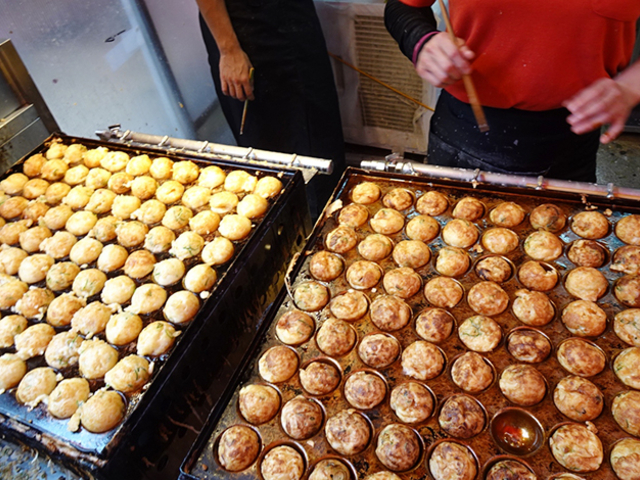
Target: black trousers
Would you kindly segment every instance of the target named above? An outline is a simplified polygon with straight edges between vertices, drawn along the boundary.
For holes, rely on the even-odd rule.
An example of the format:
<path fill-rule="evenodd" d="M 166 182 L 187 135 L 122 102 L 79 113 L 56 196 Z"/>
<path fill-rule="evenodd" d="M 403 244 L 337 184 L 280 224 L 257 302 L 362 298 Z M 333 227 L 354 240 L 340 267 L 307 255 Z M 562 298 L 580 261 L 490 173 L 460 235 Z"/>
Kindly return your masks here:
<path fill-rule="evenodd" d="M 513 109 L 484 108 L 490 130 L 484 134 L 479 131 L 470 105 L 460 101 L 443 90 L 438 101 L 431 123 L 428 150 L 428 164 L 475 169 L 500 173 L 528 175 L 543 175 L 551 178 L 590 182 L 596 182 L 596 157 L 599 145 L 600 130 L 581 135 L 574 135 L 565 119 L 570 113 L 564 108 L 545 111 L 528 111 Z"/>

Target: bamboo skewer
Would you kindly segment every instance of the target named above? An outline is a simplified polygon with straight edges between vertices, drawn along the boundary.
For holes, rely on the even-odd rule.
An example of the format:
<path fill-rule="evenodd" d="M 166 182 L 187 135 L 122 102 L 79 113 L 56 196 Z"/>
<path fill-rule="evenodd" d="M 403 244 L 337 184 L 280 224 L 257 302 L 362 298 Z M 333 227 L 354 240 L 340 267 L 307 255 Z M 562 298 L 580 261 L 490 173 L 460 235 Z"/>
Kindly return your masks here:
<path fill-rule="evenodd" d="M 465 86 L 466 92 L 480 131 L 484 133 L 488 131 L 489 127 L 481 105 L 479 101 L 475 87 L 471 77 L 469 74 L 463 74 L 462 78 Z M 446 27 L 447 32 L 454 45 L 457 45 L 456 38 L 451 23 L 447 10 L 444 4 L 443 0 L 438 0 Z"/>
<path fill-rule="evenodd" d="M 244 103 L 241 121 L 240 131 L 239 134 L 243 136 L 244 127 L 246 119 L 247 111 L 248 109 L 249 99 L 246 99 Z M 254 70 L 254 67 L 250 67 L 249 77 L 249 81 L 253 87 Z"/>

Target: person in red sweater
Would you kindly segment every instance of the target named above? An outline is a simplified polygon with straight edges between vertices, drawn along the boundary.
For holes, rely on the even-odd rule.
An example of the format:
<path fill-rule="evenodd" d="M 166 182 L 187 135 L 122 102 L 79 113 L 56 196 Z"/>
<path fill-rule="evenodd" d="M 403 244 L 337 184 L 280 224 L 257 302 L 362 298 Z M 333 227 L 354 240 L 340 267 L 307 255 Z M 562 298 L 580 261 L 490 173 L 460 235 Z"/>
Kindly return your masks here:
<path fill-rule="evenodd" d="M 595 182 L 596 154 L 600 143 L 608 143 L 620 134 L 631 111 L 640 101 L 640 61 L 629 66 L 636 37 L 636 23 L 640 15 L 640 0 L 554 0 L 522 1 L 486 0 L 480 4 L 473 0 L 450 0 L 450 16 L 458 44 L 454 44 L 445 32 L 438 32 L 431 6 L 434 0 L 388 0 L 385 10 L 385 24 L 405 55 L 413 61 L 418 75 L 435 86 L 443 88 L 431 124 L 427 162 L 434 164 L 516 174 L 543 175 L 555 178 Z M 490 130 L 484 134 L 478 130 L 461 78 L 462 74 L 471 74 L 486 115 Z"/>

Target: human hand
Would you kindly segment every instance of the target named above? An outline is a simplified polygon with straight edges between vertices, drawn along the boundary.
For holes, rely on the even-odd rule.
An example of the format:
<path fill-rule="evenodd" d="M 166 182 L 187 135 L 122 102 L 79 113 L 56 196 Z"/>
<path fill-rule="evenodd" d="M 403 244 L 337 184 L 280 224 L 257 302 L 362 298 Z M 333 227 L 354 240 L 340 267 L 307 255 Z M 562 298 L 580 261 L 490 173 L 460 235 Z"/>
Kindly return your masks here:
<path fill-rule="evenodd" d="M 457 45 L 452 42 L 449 36 L 446 32 L 440 32 L 428 41 L 421 50 L 416 61 L 416 71 L 420 77 L 437 87 L 443 87 L 451 84 L 461 79 L 463 74 L 467 74 L 471 73 L 471 67 L 470 63 L 475 57 L 475 53 L 470 50 L 465 44 L 464 40 L 457 38 Z"/>
<path fill-rule="evenodd" d="M 250 72 L 252 65 L 248 57 L 243 50 L 238 49 L 231 52 L 221 54 L 219 65 L 221 85 L 223 93 L 236 99 L 242 101 L 254 99 L 253 92 L 253 86 L 250 77 Z"/>

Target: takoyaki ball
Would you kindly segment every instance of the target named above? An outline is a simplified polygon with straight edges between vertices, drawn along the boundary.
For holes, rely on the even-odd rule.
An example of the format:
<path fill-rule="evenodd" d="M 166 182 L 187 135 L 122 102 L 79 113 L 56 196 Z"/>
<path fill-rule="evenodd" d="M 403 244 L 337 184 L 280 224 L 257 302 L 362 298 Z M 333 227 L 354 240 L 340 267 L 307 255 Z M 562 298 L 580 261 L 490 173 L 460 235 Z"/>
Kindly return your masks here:
<path fill-rule="evenodd" d="M 236 193 L 246 192 L 249 193 L 253 191 L 257 183 L 257 178 L 247 172 L 240 170 L 235 170 L 226 175 L 224 186 L 224 190 Z"/>
<path fill-rule="evenodd" d="M 364 238 L 358 245 L 358 253 L 365 259 L 373 261 L 379 261 L 389 256 L 393 249 L 393 241 L 384 235 L 378 234 L 371 234 Z"/>
<path fill-rule="evenodd" d="M 137 288 L 131 298 L 131 305 L 127 310 L 137 314 L 148 314 L 160 309 L 164 304 L 167 299 L 167 292 L 160 286 L 152 283 L 148 283 Z"/>
<path fill-rule="evenodd" d="M 328 250 L 338 253 L 345 253 L 354 248 L 358 243 L 358 235 L 352 228 L 344 226 L 340 226 L 328 233 L 325 240 L 325 244 Z"/>
<path fill-rule="evenodd" d="M 18 273 L 20 280 L 29 284 L 37 283 L 41 281 L 45 280 L 48 270 L 52 267 L 55 262 L 53 258 L 45 254 L 36 254 L 27 257 L 22 261 L 19 267 Z"/>
<path fill-rule="evenodd" d="M 499 325 L 493 319 L 479 315 L 468 318 L 459 326 L 458 333 L 459 337 L 468 349 L 478 352 L 489 352 L 496 348 L 502 337 L 502 332 Z"/>
<path fill-rule="evenodd" d="M 104 247 L 97 260 L 97 268 L 106 273 L 110 273 L 123 267 L 128 257 L 128 253 L 126 249 L 119 245 L 112 244 Z"/>
<path fill-rule="evenodd" d="M 116 194 L 108 189 L 100 188 L 93 193 L 88 204 L 86 205 L 85 209 L 90 212 L 97 214 L 108 213 L 111 209 L 114 201 L 116 197 Z"/>
<path fill-rule="evenodd" d="M 609 228 L 609 223 L 605 216 L 601 213 L 596 211 L 584 211 L 577 214 L 572 218 L 571 225 L 572 231 L 583 238 L 594 240 L 602 238 L 608 234 Z"/>
<path fill-rule="evenodd" d="M 326 354 L 333 357 L 339 357 L 344 355 L 352 349 L 356 342 L 356 334 L 353 328 L 345 321 L 333 318 L 328 318 L 322 325 L 317 332 L 316 341 L 319 349 Z"/>
<path fill-rule="evenodd" d="M 615 233 L 618 238 L 626 244 L 640 246 L 640 215 L 627 215 L 618 221 L 615 228 Z"/>
<path fill-rule="evenodd" d="M 29 286 L 26 282 L 18 281 L 12 281 L 0 285 L 0 309 L 7 309 L 15 305 L 22 296 L 29 290 Z"/>
<path fill-rule="evenodd" d="M 28 220 L 24 220 L 20 221 L 14 222 L 4 224 L 0 229 L 0 243 L 7 245 L 14 245 L 18 243 L 20 234 L 27 231 L 32 222 Z"/>
<path fill-rule="evenodd" d="M 401 348 L 400 344 L 396 338 L 390 335 L 384 334 L 369 334 L 364 337 L 358 347 L 358 355 L 365 364 L 373 368 L 379 369 L 384 368 L 390 365 L 399 357 Z"/>
<path fill-rule="evenodd" d="M 17 196 L 4 200 L 0 205 L 0 216 L 6 220 L 9 220 L 20 216 L 26 208 L 29 202 L 28 200 L 21 196 Z"/>
<path fill-rule="evenodd" d="M 537 230 L 539 229 L 551 232 L 556 233 L 563 229 L 566 223 L 566 216 L 562 209 L 553 204 L 543 204 L 536 207 L 531 213 L 529 219 L 532 227 Z"/>
<path fill-rule="evenodd" d="M 268 208 L 268 201 L 258 195 L 248 194 L 237 204 L 237 213 L 250 219 L 258 218 L 264 215 Z"/>
<path fill-rule="evenodd" d="M 218 192 L 212 195 L 209 202 L 210 210 L 220 215 L 224 215 L 233 211 L 237 206 L 239 202 L 239 198 L 235 193 L 223 191 L 224 192 Z"/>
<path fill-rule="evenodd" d="M 512 273 L 512 267 L 503 257 L 495 256 L 492 256 L 481 259 L 475 266 L 475 271 L 479 278 L 483 280 L 499 283 L 503 283 L 509 279 Z"/>
<path fill-rule="evenodd" d="M 80 417 L 82 426 L 91 433 L 102 433 L 110 430 L 117 426 L 123 419 L 126 411 L 126 406 L 120 394 L 114 391 L 99 390 L 84 403 L 81 407 Z"/>
<path fill-rule="evenodd" d="M 338 256 L 332 253 L 325 251 L 320 251 L 312 255 L 309 266 L 309 271 L 313 277 L 321 281 L 330 281 L 335 279 L 340 276 L 344 268 L 343 260 Z"/>
<path fill-rule="evenodd" d="M 45 162 L 42 167 L 41 173 L 41 177 L 46 180 L 51 182 L 55 182 L 59 181 L 63 179 L 69 167 L 68 167 L 67 163 L 62 160 L 58 159 L 53 159 Z"/>
<path fill-rule="evenodd" d="M 337 388 L 341 379 L 340 372 L 335 366 L 328 362 L 318 361 L 310 362 L 305 368 L 300 369 L 299 374 L 300 382 L 303 389 L 307 392 L 313 395 L 325 395 L 331 392 Z"/>
<path fill-rule="evenodd" d="M 53 417 L 63 419 L 71 417 L 78 409 L 80 405 L 88 400 L 90 393 L 90 386 L 86 379 L 77 377 L 62 380 L 54 389 L 49 396 L 47 404 L 48 411 Z"/>
<path fill-rule="evenodd" d="M 424 340 L 434 343 L 439 343 L 447 339 L 451 334 L 455 323 L 452 314 L 441 308 L 427 308 L 421 312 L 416 319 L 415 329 L 417 334 Z"/>
<path fill-rule="evenodd" d="M 636 391 L 626 391 L 617 395 L 612 402 L 611 411 L 614 419 L 621 428 L 626 432 L 637 437 L 640 437 L 640 392 Z"/>
<path fill-rule="evenodd" d="M 32 221 L 33 223 L 37 223 L 48 211 L 50 207 L 44 202 L 38 200 L 30 202 L 27 206 L 23 211 L 22 217 L 23 219 Z"/>
<path fill-rule="evenodd" d="M 130 186 L 132 195 L 143 201 L 152 198 L 155 194 L 158 188 L 158 184 L 155 179 L 148 176 L 139 176 L 132 181 Z"/>
<path fill-rule="evenodd" d="M 235 251 L 235 247 L 231 241 L 223 237 L 217 237 L 206 244 L 201 253 L 202 260 L 205 264 L 212 265 L 221 265 L 232 259 Z"/>
<path fill-rule="evenodd" d="M 557 358 L 562 367 L 571 373 L 583 377 L 590 377 L 598 374 L 604 370 L 606 363 L 606 356 L 600 349 L 588 342 L 580 339 L 570 339 L 560 344 L 557 350 Z"/>
<path fill-rule="evenodd" d="M 491 211 L 489 216 L 492 223 L 500 227 L 511 228 L 515 227 L 524 221 L 525 211 L 521 206 L 513 202 L 503 202 L 499 204 Z"/>
<path fill-rule="evenodd" d="M 74 262 L 60 262 L 53 265 L 49 271 L 47 272 L 46 281 L 47 288 L 55 292 L 65 290 L 71 287 L 75 278 L 80 272 L 80 268 Z"/>
<path fill-rule="evenodd" d="M 76 236 L 84 236 L 94 227 L 98 220 L 96 215 L 89 211 L 80 211 L 72 214 L 67 221 L 65 225 L 66 230 Z"/>
<path fill-rule="evenodd" d="M 328 442 L 332 448 L 342 455 L 354 455 L 360 453 L 368 446 L 371 436 L 371 429 L 368 422 L 363 415 L 352 409 L 342 410 L 327 420 L 325 427 L 325 435 Z"/>
<path fill-rule="evenodd" d="M 558 274 L 556 270 L 545 264 L 533 260 L 523 263 L 518 272 L 518 278 L 525 287 L 532 290 L 543 292 L 548 291 L 554 288 L 558 281 Z"/>
<path fill-rule="evenodd" d="M 396 210 L 385 208 L 381 209 L 371 218 L 370 223 L 372 229 L 377 233 L 385 235 L 390 235 L 401 231 L 404 226 L 404 216 Z"/>
<path fill-rule="evenodd" d="M 390 398 L 390 407 L 401 421 L 407 423 L 417 423 L 422 422 L 431 416 L 434 408 L 434 400 L 430 392 L 422 385 L 415 382 L 407 382 L 397 386 L 392 390 Z"/>
<path fill-rule="evenodd" d="M 553 305 L 548 297 L 542 292 L 531 291 L 524 289 L 516 290 L 515 297 L 513 304 L 513 310 L 514 314 L 519 320 L 527 325 L 534 326 L 542 326 L 547 324 L 553 319 L 555 312 Z"/>
<path fill-rule="evenodd" d="M 330 294 L 327 288 L 316 282 L 305 282 L 298 285 L 295 289 L 293 297 L 295 305 L 302 310 L 311 312 L 320 310 L 328 303 Z"/>
<path fill-rule="evenodd" d="M 260 451 L 260 440 L 256 432 L 250 428 L 240 425 L 236 425 L 224 431 L 220 438 L 217 451 L 218 459 L 222 467 L 228 471 L 234 472 L 243 470 L 250 466 L 256 459 Z"/>
<path fill-rule="evenodd" d="M 463 197 L 455 206 L 452 213 L 453 217 L 466 220 L 473 222 L 481 218 L 485 212 L 485 207 L 483 203 L 477 199 L 472 197 Z"/>
<path fill-rule="evenodd" d="M 343 320 L 354 321 L 363 317 L 367 312 L 369 308 L 369 303 L 368 299 L 364 293 L 357 291 L 349 291 L 334 297 L 329 306 L 331 313 L 336 317 Z"/>
<path fill-rule="evenodd" d="M 368 205 L 374 203 L 379 199 L 381 195 L 381 191 L 379 187 L 375 184 L 370 182 L 364 182 L 357 185 L 352 189 L 351 193 L 351 197 L 354 202 L 360 204 L 364 205 Z"/>
<path fill-rule="evenodd" d="M 447 277 L 442 277 L 438 276 L 433 278 L 426 283 L 424 290 L 425 298 L 434 306 L 442 308 L 452 308 L 459 303 L 463 296 L 463 290 L 460 284 L 454 280 Z"/>
<path fill-rule="evenodd" d="M 590 267 L 577 267 L 569 272 L 565 280 L 565 289 L 572 295 L 580 299 L 595 302 L 605 294 L 608 287 L 608 281 L 600 271 Z M 620 282 L 616 286 L 615 291 L 617 295 L 619 291 Z M 640 306 L 639 300 L 638 306 Z"/>
<path fill-rule="evenodd" d="M 195 233 L 204 236 L 214 233 L 218 229 L 220 222 L 220 216 L 216 213 L 209 210 L 203 210 L 189 220 L 189 228 Z"/>
<path fill-rule="evenodd" d="M 130 218 L 132 213 L 138 209 L 141 205 L 141 201 L 138 197 L 130 195 L 117 195 L 113 201 L 111 212 L 117 218 L 121 220 L 126 220 Z"/>
<path fill-rule="evenodd" d="M 415 431 L 401 424 L 390 424 L 383 428 L 378 437 L 375 453 L 379 460 L 385 467 L 395 471 L 405 471 L 411 469 L 419 460 L 421 452 L 421 444 Z"/>
<path fill-rule="evenodd" d="M 96 148 L 87 150 L 83 155 L 83 160 L 85 165 L 89 168 L 95 168 L 99 166 L 101 161 L 109 150 L 105 147 L 98 147 Z"/>
<path fill-rule="evenodd" d="M 477 472 L 477 467 L 475 459 L 469 448 L 455 442 L 446 441 L 437 445 L 432 452 L 429 461 L 429 469 L 435 480 L 472 480 L 476 478 Z"/>
<path fill-rule="evenodd" d="M 149 324 L 143 329 L 138 336 L 137 343 L 137 354 L 143 356 L 158 357 L 168 352 L 174 344 L 176 339 L 180 334 L 170 323 L 162 321 L 157 321 Z"/>
<path fill-rule="evenodd" d="M 640 273 L 640 247 L 636 246 L 624 246 L 617 249 L 613 256 L 612 263 L 610 267 L 611 271 L 621 272 L 630 275 L 636 275 Z"/>
<path fill-rule="evenodd" d="M 125 170 L 126 166 L 130 159 L 129 155 L 127 153 L 120 151 L 109 151 L 102 159 L 100 163 L 101 167 L 106 169 L 112 172 L 117 172 Z"/>
<path fill-rule="evenodd" d="M 139 390 L 150 380 L 149 363 L 146 359 L 136 355 L 128 355 L 122 359 L 110 370 L 105 375 L 105 385 L 112 387 L 114 389 L 124 393 L 132 393 Z"/>
<path fill-rule="evenodd" d="M 31 288 L 15 303 L 14 311 L 23 316 L 30 319 L 42 319 L 44 316 L 48 306 L 55 297 L 54 293 L 45 288 Z"/>
<path fill-rule="evenodd" d="M 370 309 L 371 322 L 379 329 L 385 331 L 395 331 L 403 328 L 410 322 L 412 315 L 412 311 L 410 306 L 398 297 L 387 295 L 377 297 L 371 304 Z"/>
<path fill-rule="evenodd" d="M 31 228 L 24 232 L 20 233 L 19 237 L 20 247 L 25 251 L 29 253 L 36 253 L 40 248 L 42 241 L 52 236 L 51 230 L 44 226 L 37 226 Z"/>
<path fill-rule="evenodd" d="M 353 374 L 346 379 L 344 386 L 344 394 L 347 401 L 353 407 L 364 410 L 373 408 L 379 405 L 384 401 L 386 394 L 386 384 L 378 375 L 364 371 L 360 371 Z"/>
<path fill-rule="evenodd" d="M 435 268 L 441 275 L 452 277 L 457 277 L 462 275 L 469 269 L 470 261 L 468 254 L 463 249 L 456 247 L 444 247 L 439 250 Z"/>
<path fill-rule="evenodd" d="M 257 425 L 265 423 L 271 420 L 277 413 L 280 407 L 281 400 L 279 394 L 273 387 L 266 385 L 246 385 L 239 391 L 238 404 L 241 415 L 250 423 Z"/>
<path fill-rule="evenodd" d="M 507 340 L 507 349 L 512 356 L 518 361 L 528 363 L 539 363 L 543 361 L 550 355 L 551 349 L 551 342 L 543 335 L 535 330 L 523 329 L 512 331 Z"/>
<path fill-rule="evenodd" d="M 27 364 L 18 355 L 6 353 L 0 356 L 0 392 L 4 393 L 5 391 L 18 385 L 27 372 Z"/>
<path fill-rule="evenodd" d="M 101 242 L 108 242 L 116 238 L 116 228 L 119 221 L 116 217 L 112 216 L 107 216 L 99 219 L 93 229 L 91 230 L 90 235 L 96 239 Z"/>
<path fill-rule="evenodd" d="M 143 154 L 138 156 L 132 157 L 127 163 L 125 171 L 129 174 L 135 177 L 136 176 L 144 175 L 149 172 L 152 162 L 148 155 Z"/>
<path fill-rule="evenodd" d="M 486 480 L 537 480 L 537 476 L 527 467 L 523 464 L 515 460 L 507 459 L 496 462 L 487 473 Z M 554 479 L 558 479 L 562 477 L 554 477 Z"/>
<path fill-rule="evenodd" d="M 635 439 L 626 438 L 615 444 L 611 452 L 610 457 L 611 465 L 617 477 L 623 480 L 632 480 L 640 478 L 640 441 Z"/>
<path fill-rule="evenodd" d="M 49 325 L 45 323 L 39 323 L 29 327 L 19 334 L 15 335 L 14 340 L 17 355 L 21 358 L 25 360 L 39 355 L 43 355 L 49 343 L 56 333 L 54 329 Z"/>
<path fill-rule="evenodd" d="M 323 420 L 323 413 L 321 408 L 316 401 L 308 399 L 301 395 L 299 395 L 285 403 L 280 414 L 282 428 L 289 437 L 297 440 L 301 440 L 309 438 L 313 436 L 320 430 Z"/>
<path fill-rule="evenodd" d="M 260 471 L 264 480 L 280 480 L 285 478 L 289 480 L 300 480 L 304 473 L 305 466 L 303 458 L 297 450 L 287 445 L 272 448 L 264 457 L 261 463 Z"/>
<path fill-rule="evenodd" d="M 172 244 L 172 248 L 170 249 L 169 253 L 181 260 L 185 260 L 199 255 L 204 246 L 204 239 L 196 233 L 191 231 L 186 231 L 180 235 Z"/>
<path fill-rule="evenodd" d="M 60 370 L 77 364 L 79 356 L 79 349 L 84 340 L 77 332 L 71 330 L 56 334 L 49 343 L 45 351 L 45 359 L 49 367 Z"/>
<path fill-rule="evenodd" d="M 62 327 L 70 324 L 74 314 L 83 307 L 86 303 L 84 299 L 80 299 L 74 295 L 65 293 L 55 298 L 50 304 L 47 310 L 46 319 L 48 323 L 55 327 Z"/>
<path fill-rule="evenodd" d="M 315 465 L 309 477 L 309 480 L 349 480 L 352 476 L 347 466 L 342 462 L 336 459 L 330 458 L 329 459 L 321 460 Z"/>
<path fill-rule="evenodd" d="M 22 173 L 15 173 L 10 175 L 0 182 L 0 190 L 8 195 L 18 195 L 22 193 L 24 187 L 29 180 L 28 176 Z"/>
<path fill-rule="evenodd" d="M 0 248 L 0 273 L 11 275 L 17 275 L 20 263 L 28 256 L 27 252 L 19 248 L 11 247 Z"/>
<path fill-rule="evenodd" d="M 69 185 L 62 183 L 52 183 L 47 189 L 45 193 L 45 199 L 49 205 L 56 205 L 60 203 L 66 196 L 70 192 L 71 188 Z"/>
<path fill-rule="evenodd" d="M 0 319 L 0 348 L 7 348 L 14 345 L 14 336 L 22 332 L 27 328 L 28 324 L 27 320 L 23 316 L 17 315 L 10 315 Z"/>
<path fill-rule="evenodd" d="M 511 230 L 504 228 L 491 228 L 484 233 L 481 241 L 483 246 L 490 252 L 496 254 L 507 254 L 513 251 L 518 247 L 519 239 L 516 233 Z"/>
<path fill-rule="evenodd" d="M 156 260 L 153 254 L 146 250 L 139 250 L 132 253 L 127 259 L 124 266 L 124 273 L 134 279 L 140 279 L 150 274 L 153 270 Z"/>
<path fill-rule="evenodd" d="M 467 299 L 469 306 L 478 314 L 491 316 L 500 314 L 507 309 L 509 301 L 509 296 L 499 285 L 493 282 L 483 281 L 475 284 L 468 292 Z"/>
<path fill-rule="evenodd" d="M 88 298 L 99 293 L 104 286 L 107 279 L 106 274 L 97 269 L 88 269 L 82 271 L 76 275 L 72 285 L 73 294 L 81 298 Z"/>
<path fill-rule="evenodd" d="M 615 285 L 614 290 L 615 295 L 618 300 L 625 305 L 631 307 L 640 307 L 640 275 L 626 275 L 618 280 Z"/>
<path fill-rule="evenodd" d="M 280 383 L 285 381 L 292 377 L 297 372 L 299 360 L 294 350 L 283 346 L 277 346 L 269 349 L 260 358 L 258 363 L 260 376 L 269 383 Z"/>
<path fill-rule="evenodd" d="M 157 180 L 166 180 L 170 179 L 172 175 L 173 165 L 173 161 L 166 157 L 158 157 L 153 160 L 149 168 L 149 172 L 152 177 Z"/>
<path fill-rule="evenodd" d="M 449 203 L 446 196 L 439 192 L 433 191 L 429 191 L 418 198 L 416 205 L 416 209 L 421 215 L 437 216 L 445 212 L 449 205 Z"/>
<path fill-rule="evenodd" d="M 136 289 L 136 285 L 134 281 L 125 275 L 120 275 L 106 281 L 101 293 L 101 299 L 103 303 L 107 305 L 116 304 L 122 305 L 131 299 Z"/>
<path fill-rule="evenodd" d="M 112 309 L 106 305 L 98 301 L 95 301 L 80 309 L 73 315 L 71 323 L 72 330 L 82 334 L 89 338 L 104 331 L 112 313 Z"/>
<path fill-rule="evenodd" d="M 56 374 L 53 369 L 46 367 L 40 367 L 32 370 L 25 374 L 18 386 L 16 393 L 16 399 L 17 401 L 30 407 L 34 407 L 47 398 L 49 394 L 53 391 L 57 383 Z"/>
<path fill-rule="evenodd" d="M 406 240 L 398 243 L 395 247 L 392 255 L 395 262 L 401 267 L 419 268 L 427 264 L 431 257 L 431 252 L 428 246 L 421 241 L 413 240 Z"/>
<path fill-rule="evenodd" d="M 423 381 L 432 379 L 440 375 L 444 367 L 445 359 L 440 349 L 434 345 L 426 341 L 418 340 L 407 346 L 403 352 L 401 361 L 403 369 L 403 374 Z"/>
<path fill-rule="evenodd" d="M 406 210 L 412 206 L 414 202 L 414 196 L 412 192 L 406 189 L 402 188 L 395 188 L 385 194 L 382 201 L 385 207 L 394 209 L 400 211 Z"/>
<path fill-rule="evenodd" d="M 507 399 L 511 402 L 521 406 L 531 406 L 541 402 L 546 393 L 546 384 L 544 378 L 540 372 L 530 365 L 517 364 L 510 365 L 502 371 L 499 381 L 500 390 Z"/>
<path fill-rule="evenodd" d="M 640 309 L 628 309 L 620 312 L 615 315 L 613 327 L 617 336 L 626 343 L 636 347 L 640 347 Z"/>
<path fill-rule="evenodd" d="M 456 394 L 448 398 L 444 403 L 439 414 L 438 421 L 441 428 L 450 435 L 457 438 L 469 439 L 479 434 L 484 428 L 486 421 L 486 416 L 479 402 L 469 395 L 463 394 Z"/>
<path fill-rule="evenodd" d="M 578 240 L 573 242 L 567 253 L 569 260 L 578 266 L 598 268 L 602 266 L 606 259 L 604 248 L 596 242 L 591 240 Z"/>
<path fill-rule="evenodd" d="M 124 247 L 135 247 L 142 244 L 145 240 L 149 229 L 147 225 L 141 222 L 134 221 L 118 223 L 116 230 L 117 239 L 118 243 Z"/>
<path fill-rule="evenodd" d="M 46 191 L 50 184 L 46 180 L 40 179 L 31 179 L 25 183 L 22 192 L 22 196 L 27 199 L 32 200 L 37 198 L 43 195 L 45 195 Z M 0 181 L 0 186 L 2 183 Z"/>
<path fill-rule="evenodd" d="M 133 177 L 125 172 L 119 172 L 111 176 L 108 181 L 108 188 L 112 191 L 118 195 L 124 194 L 130 191 L 131 182 L 135 179 Z"/>
<path fill-rule="evenodd" d="M 57 142 L 53 142 L 50 146 L 45 155 L 48 160 L 59 159 L 63 158 L 66 151 L 68 147 L 64 144 Z"/>
<path fill-rule="evenodd" d="M 549 441 L 551 451 L 555 459 L 564 467 L 575 472 L 589 472 L 597 470 L 601 465 L 603 458 L 603 447 L 601 441 L 597 436 L 589 427 L 578 424 L 568 424 L 560 427 L 554 432 Z"/>
<path fill-rule="evenodd" d="M 31 178 L 35 177 L 39 175 L 44 164 L 47 159 L 41 154 L 35 154 L 28 158 L 23 164 L 23 173 L 27 176 Z"/>
<path fill-rule="evenodd" d="M 182 197 L 182 203 L 186 206 L 191 209 L 196 210 L 207 205 L 209 202 L 211 195 L 211 189 L 201 186 L 194 186 L 187 189 L 184 193 Z"/>
<path fill-rule="evenodd" d="M 173 231 L 163 226 L 159 226 L 151 229 L 147 234 L 145 238 L 144 248 L 155 254 L 162 253 L 169 250 L 173 241 L 176 239 L 175 235 Z M 203 257 L 204 259 L 204 252 Z"/>
<path fill-rule="evenodd" d="M 186 323 L 192 320 L 198 312 L 200 305 L 199 298 L 191 292 L 184 290 L 172 294 L 167 300 L 163 310 L 164 317 L 169 321 L 175 324 L 181 324 Z"/>
<path fill-rule="evenodd" d="M 554 403 L 560 412 L 575 421 L 584 422 L 593 420 L 599 416 L 602 411 L 604 404 L 604 396 L 597 386 L 588 380 L 577 376 L 569 376 L 561 379 L 554 389 L 553 397 Z"/>
<path fill-rule="evenodd" d="M 250 234 L 252 226 L 251 220 L 241 215 L 230 214 L 223 217 L 219 225 L 218 230 L 221 235 L 226 238 L 233 241 L 238 241 L 244 239 Z"/>
<path fill-rule="evenodd" d="M 256 184 L 253 193 L 263 198 L 267 199 L 272 198 L 279 194 L 283 187 L 281 181 L 275 177 L 270 176 L 266 176 L 259 179 Z"/>
<path fill-rule="evenodd" d="M 477 241 L 479 234 L 477 228 L 469 221 L 461 219 L 453 219 L 445 225 L 442 231 L 442 237 L 445 243 L 451 246 L 463 248 L 467 248 L 473 245 Z"/>
<path fill-rule="evenodd" d="M 162 286 L 170 286 L 179 282 L 183 277 L 186 271 L 184 264 L 179 258 L 169 258 L 155 264 L 152 276 L 153 280 L 158 284 Z"/>
<path fill-rule="evenodd" d="M 210 190 L 215 188 L 223 184 L 225 180 L 226 176 L 225 172 L 221 168 L 217 166 L 210 166 L 201 170 L 198 179 L 197 184 Z M 268 186 L 269 182 L 268 180 L 262 183 L 263 188 Z M 268 178 L 278 180 L 273 177 L 265 177 L 264 180 Z"/>
<path fill-rule="evenodd" d="M 191 268 L 186 274 L 183 281 L 183 286 L 188 290 L 195 293 L 200 293 L 211 290 L 217 279 L 216 271 L 206 264 L 200 264 Z"/>
<path fill-rule="evenodd" d="M 72 210 L 79 210 L 84 209 L 89 202 L 93 193 L 94 193 L 93 189 L 83 186 L 79 185 L 72 188 L 66 196 L 62 199 L 62 203 L 69 206 Z"/>
<path fill-rule="evenodd" d="M 451 369 L 451 376 L 453 381 L 457 386 L 466 391 L 472 393 L 477 393 L 482 391 L 489 387 L 494 379 L 494 374 L 493 369 L 484 357 L 474 352 L 466 352 L 455 360 Z"/>
<path fill-rule="evenodd" d="M 412 240 L 418 240 L 427 243 L 436 238 L 440 230 L 440 224 L 433 218 L 427 215 L 420 215 L 415 217 L 414 217 L 406 224 L 405 231 L 407 236 Z"/>
<path fill-rule="evenodd" d="M 81 144 L 72 144 L 67 147 L 64 153 L 64 158 L 68 163 L 73 164 L 77 164 L 83 161 L 84 156 L 87 151 L 87 147 Z"/>
<path fill-rule="evenodd" d="M 572 302 L 566 306 L 562 313 L 562 321 L 565 326 L 573 335 L 582 336 L 597 336 L 605 331 L 607 324 L 607 317 L 605 312 L 594 302 L 582 300 L 578 300 Z"/>
<path fill-rule="evenodd" d="M 404 299 L 408 299 L 420 291 L 422 283 L 421 277 L 412 269 L 408 267 L 403 267 L 387 271 L 383 278 L 383 285 L 387 294 L 397 296 Z"/>
<path fill-rule="evenodd" d="M 117 346 L 125 345 L 137 339 L 138 336 L 142 330 L 143 326 L 142 320 L 138 315 L 131 312 L 124 312 L 118 314 L 112 315 L 107 323 L 105 330 L 106 339 L 110 343 Z"/>
<path fill-rule="evenodd" d="M 85 186 L 94 189 L 106 189 L 108 185 L 109 181 L 111 177 L 111 173 L 101 168 L 92 168 L 89 172 L 85 181 Z M 117 193 L 111 192 L 115 195 Z"/>
<path fill-rule="evenodd" d="M 155 193 L 157 199 L 167 205 L 173 204 L 177 202 L 181 199 L 184 192 L 184 186 L 180 183 L 176 181 L 172 180 L 168 180 L 161 184 L 157 189 Z"/>
<path fill-rule="evenodd" d="M 527 254 L 528 255 L 535 260 L 544 261 L 551 261 L 556 259 L 562 255 L 563 245 L 560 239 L 552 233 L 541 230 L 530 234 L 524 242 L 524 249 Z"/>
<path fill-rule="evenodd" d="M 86 166 L 82 165 L 78 165 L 68 169 L 65 173 L 63 180 L 66 183 L 73 186 L 78 185 L 84 183 L 88 175 L 89 170 Z"/>
<path fill-rule="evenodd" d="M 638 370 L 638 365 L 640 365 L 640 347 L 631 347 L 622 351 L 615 359 L 613 363 L 613 370 L 622 383 L 632 388 L 640 390 L 640 373 Z"/>
<path fill-rule="evenodd" d="M 364 206 L 353 203 L 342 208 L 338 216 L 338 224 L 352 228 L 356 228 L 360 227 L 366 223 L 369 217 L 368 209 Z"/>

